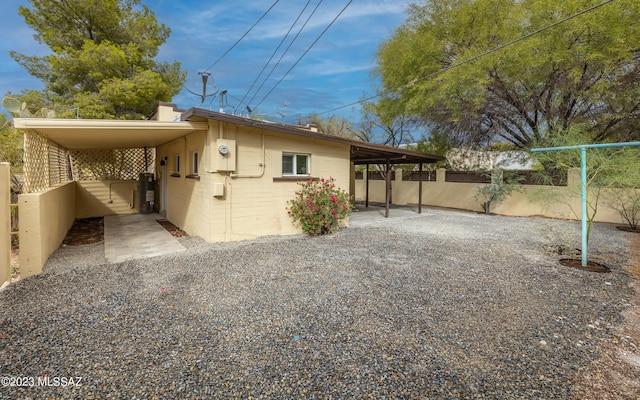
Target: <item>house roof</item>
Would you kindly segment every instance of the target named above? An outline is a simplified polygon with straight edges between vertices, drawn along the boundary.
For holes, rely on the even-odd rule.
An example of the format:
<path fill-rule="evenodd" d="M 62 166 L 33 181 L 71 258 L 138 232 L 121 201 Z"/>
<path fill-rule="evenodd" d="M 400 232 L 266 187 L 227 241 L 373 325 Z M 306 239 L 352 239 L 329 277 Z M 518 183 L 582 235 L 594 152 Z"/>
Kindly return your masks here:
<path fill-rule="evenodd" d="M 155 147 L 179 138 L 195 131 L 207 130 L 207 122 L 199 122 L 179 121 L 175 122 L 138 120 L 115 120 L 24 118 L 15 118 L 13 122 L 16 129 L 27 130 L 34 130 L 58 144 L 70 150 L 83 149 L 102 149 Z"/>
<path fill-rule="evenodd" d="M 350 149 L 350 160 L 356 164 L 384 164 L 388 160 L 391 164 L 432 163 L 445 159 L 441 156 L 423 153 L 411 150 L 359 141 L 313 131 L 308 128 L 263 121 L 196 108 L 192 108 L 182 112 L 182 120 L 191 120 L 202 118 L 222 121 L 255 128 L 269 130 L 293 135 L 349 145 Z"/>
<path fill-rule="evenodd" d="M 156 147 L 194 132 L 208 129 L 208 120 L 215 120 L 319 140 L 350 145 L 350 160 L 356 164 L 384 164 L 388 161 L 392 164 L 419 163 L 433 163 L 444 159 L 444 157 L 400 148 L 349 139 L 313 131 L 309 128 L 256 120 L 197 108 L 192 108 L 182 112 L 180 121 L 134 120 L 59 119 L 50 118 L 14 118 L 14 128 L 24 130 L 34 130 L 58 144 L 70 150 L 89 149 L 102 149 Z"/>

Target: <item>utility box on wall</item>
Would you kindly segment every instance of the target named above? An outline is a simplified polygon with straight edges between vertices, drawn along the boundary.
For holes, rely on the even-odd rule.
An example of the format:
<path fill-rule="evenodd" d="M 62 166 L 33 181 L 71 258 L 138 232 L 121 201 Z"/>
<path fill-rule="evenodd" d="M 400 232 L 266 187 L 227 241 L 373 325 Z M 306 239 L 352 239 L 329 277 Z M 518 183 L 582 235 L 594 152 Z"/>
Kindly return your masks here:
<path fill-rule="evenodd" d="M 236 171 L 236 141 L 231 139 L 216 139 L 216 147 L 214 151 L 216 155 L 216 171 Z"/>
<path fill-rule="evenodd" d="M 213 185 L 213 196 L 216 197 L 224 197 L 224 184 L 221 182 L 215 182 Z"/>

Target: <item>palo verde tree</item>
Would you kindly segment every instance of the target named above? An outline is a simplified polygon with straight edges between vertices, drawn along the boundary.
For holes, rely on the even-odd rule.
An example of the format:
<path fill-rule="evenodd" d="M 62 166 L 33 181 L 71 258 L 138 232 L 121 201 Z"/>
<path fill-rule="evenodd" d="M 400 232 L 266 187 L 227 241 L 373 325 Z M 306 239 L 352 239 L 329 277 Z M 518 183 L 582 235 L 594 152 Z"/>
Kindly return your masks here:
<path fill-rule="evenodd" d="M 638 140 L 640 115 L 640 3 L 636 0 L 570 0 L 549 2 L 534 0 L 432 0 L 409 6 L 408 18 L 380 48 L 377 54 L 377 72 L 389 97 L 393 97 L 408 114 L 416 116 L 445 134 L 464 137 L 467 144 L 507 141 L 520 148 L 528 148 L 532 143 L 542 140 L 546 132 L 562 132 L 578 124 L 598 142 Z M 550 28 L 555 23 L 576 15 Z"/>
<path fill-rule="evenodd" d="M 603 196 L 604 204 L 615 210 L 620 216 L 621 220 L 627 224 L 626 230 L 640 233 L 640 147 L 635 146 L 633 147 L 626 147 L 618 149 L 616 160 L 616 174 L 607 177 L 607 190 L 604 191 Z"/>
<path fill-rule="evenodd" d="M 362 101 L 362 115 L 361 130 L 363 138 L 367 141 L 394 146 L 416 143 L 418 131 L 422 131 L 422 126 L 419 119 L 405 112 L 401 104 L 392 96 L 386 93 L 381 88 L 376 89 L 378 102 Z"/>
<path fill-rule="evenodd" d="M 154 61 L 160 47 L 170 35 L 170 28 L 158 23 L 153 12 L 137 0 L 29 0 L 32 8 L 20 6 L 19 13 L 30 27 L 35 30 L 35 40 L 51 48 L 53 53 L 42 57 L 25 55 L 12 51 L 11 56 L 32 75 L 44 81 L 46 96 L 53 104 L 48 106 L 57 110 L 59 116 L 79 116 L 83 118 L 105 118 L 136 119 L 150 114 L 158 101 L 169 101 L 180 89 L 186 76 L 177 61 L 171 64 Z"/>
<path fill-rule="evenodd" d="M 586 200 L 587 212 L 587 242 L 590 236 L 592 226 L 600 206 L 611 202 L 606 199 L 615 196 L 621 198 L 625 190 L 639 188 L 638 184 L 640 165 L 640 149 L 631 147 L 615 147 L 613 148 L 593 148 L 587 150 L 586 159 L 587 196 Z M 541 164 L 537 174 L 542 184 L 551 185 L 556 171 L 574 169 L 579 170 L 581 166 L 580 150 L 572 150 L 552 151 L 535 153 L 536 160 Z M 581 184 L 575 184 L 560 190 L 541 190 L 533 193 L 532 200 L 550 204 L 565 204 L 571 211 L 576 219 L 581 219 L 581 209 L 575 209 L 573 205 L 578 204 L 581 197 Z M 577 126 L 566 131 L 548 135 L 545 140 L 535 144 L 535 147 L 551 147 L 574 146 L 594 143 L 594 137 Z"/>

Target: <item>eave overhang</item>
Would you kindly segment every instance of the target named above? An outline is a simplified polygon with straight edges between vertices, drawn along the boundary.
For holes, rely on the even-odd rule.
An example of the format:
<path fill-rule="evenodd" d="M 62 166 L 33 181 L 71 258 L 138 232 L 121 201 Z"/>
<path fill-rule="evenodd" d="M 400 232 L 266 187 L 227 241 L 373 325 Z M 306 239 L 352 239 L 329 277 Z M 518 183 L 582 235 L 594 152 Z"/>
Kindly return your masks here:
<path fill-rule="evenodd" d="M 70 150 L 79 149 L 104 149 L 154 147 L 167 143 L 194 132 L 208 130 L 208 122 L 176 121 L 120 120 L 72 119 L 22 118 L 15 118 L 13 122 L 15 128 L 24 131 L 35 131 L 52 141 Z"/>

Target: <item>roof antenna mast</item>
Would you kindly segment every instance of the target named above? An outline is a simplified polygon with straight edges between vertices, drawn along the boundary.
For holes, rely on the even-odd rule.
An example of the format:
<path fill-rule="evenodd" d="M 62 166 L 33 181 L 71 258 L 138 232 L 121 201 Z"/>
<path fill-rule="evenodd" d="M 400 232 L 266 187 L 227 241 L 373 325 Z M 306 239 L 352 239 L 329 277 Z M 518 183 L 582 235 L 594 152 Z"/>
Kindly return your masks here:
<path fill-rule="evenodd" d="M 219 91 L 213 80 L 208 79 L 211 77 L 211 73 L 207 71 L 198 71 L 198 75 L 200 75 L 202 83 L 202 90 L 200 94 L 192 90 L 185 86 L 186 90 L 202 99 L 200 105 L 204 103 L 207 97 L 213 96 Z M 195 82 L 192 82 L 193 86 L 195 87 Z"/>
<path fill-rule="evenodd" d="M 225 89 L 220 92 L 220 100 L 219 111 L 220 113 L 224 113 L 224 104 L 225 104 L 224 100 L 224 96 L 227 95 L 228 91 L 229 90 Z"/>

